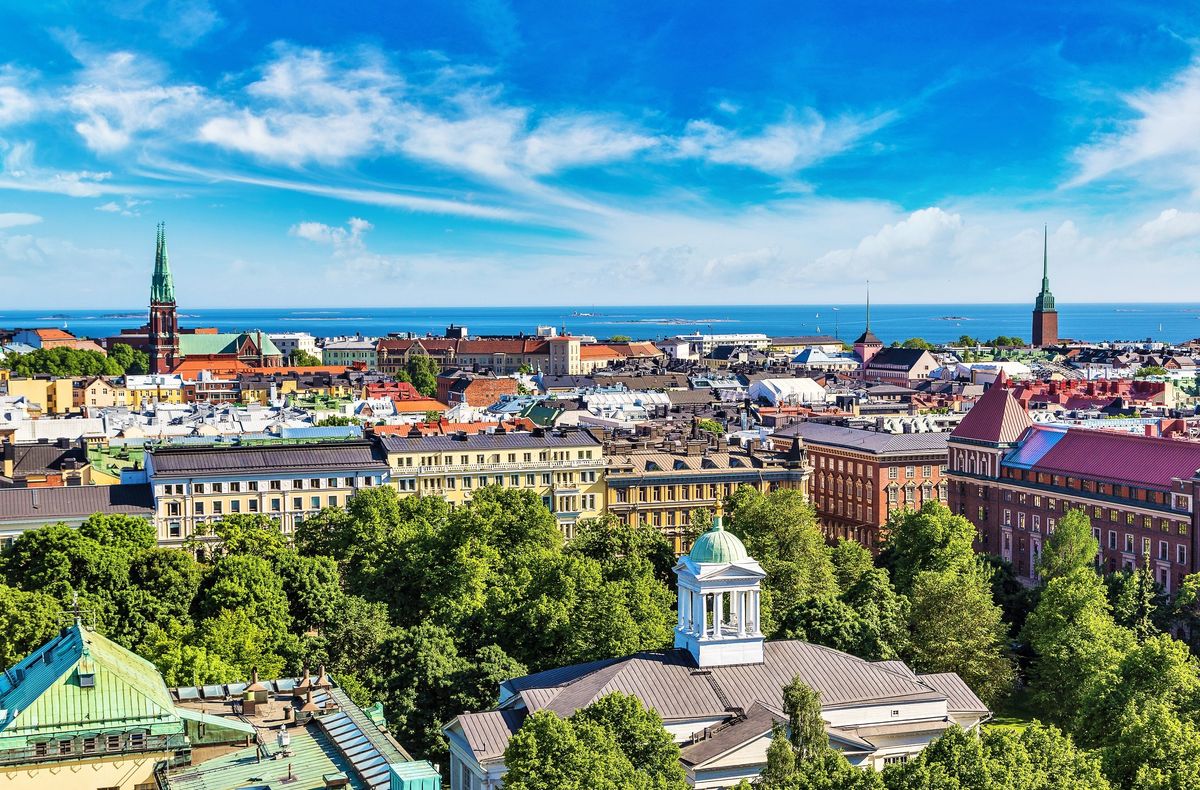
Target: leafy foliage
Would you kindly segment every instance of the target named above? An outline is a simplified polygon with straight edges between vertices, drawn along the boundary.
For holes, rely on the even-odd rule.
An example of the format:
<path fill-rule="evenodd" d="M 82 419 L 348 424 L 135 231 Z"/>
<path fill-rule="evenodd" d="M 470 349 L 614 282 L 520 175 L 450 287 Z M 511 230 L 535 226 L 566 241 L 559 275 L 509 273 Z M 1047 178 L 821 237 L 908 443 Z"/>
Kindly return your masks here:
<path fill-rule="evenodd" d="M 2 366 L 10 369 L 15 376 L 26 377 L 37 375 L 49 375 L 63 377 L 93 376 L 97 375 L 112 376 L 122 376 L 126 371 L 118 361 L 99 351 L 82 350 L 61 346 L 53 348 L 39 348 L 25 354 L 10 353 L 3 358 Z"/>

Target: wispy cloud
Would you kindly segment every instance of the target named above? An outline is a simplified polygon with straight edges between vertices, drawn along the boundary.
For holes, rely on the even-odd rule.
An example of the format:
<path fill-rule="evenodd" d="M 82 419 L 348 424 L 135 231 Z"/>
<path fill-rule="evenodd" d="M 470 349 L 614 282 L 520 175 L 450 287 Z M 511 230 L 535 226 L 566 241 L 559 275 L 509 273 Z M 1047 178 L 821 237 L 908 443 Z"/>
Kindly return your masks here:
<path fill-rule="evenodd" d="M 1124 103 L 1135 117 L 1117 122 L 1117 129 L 1077 149 L 1073 154 L 1080 170 L 1067 186 L 1077 186 L 1115 175 L 1139 175 L 1149 171 L 1157 181 L 1178 184 L 1181 180 L 1191 188 L 1200 192 L 1200 60 L 1196 60 L 1164 85 L 1155 90 L 1143 90 L 1124 96 Z"/>
<path fill-rule="evenodd" d="M 134 191 L 129 187 L 108 183 L 111 178 L 111 172 L 80 170 L 75 171 L 57 170 L 38 166 L 33 159 L 34 147 L 32 143 L 24 142 L 10 145 L 5 153 L 0 170 L 0 189 L 63 194 L 74 197 L 95 197 L 116 192 Z M 0 140 L 0 151 L 4 151 L 4 143 Z"/>
<path fill-rule="evenodd" d="M 0 213 L 0 229 L 37 224 L 43 221 L 42 217 L 36 214 L 17 212 Z"/>

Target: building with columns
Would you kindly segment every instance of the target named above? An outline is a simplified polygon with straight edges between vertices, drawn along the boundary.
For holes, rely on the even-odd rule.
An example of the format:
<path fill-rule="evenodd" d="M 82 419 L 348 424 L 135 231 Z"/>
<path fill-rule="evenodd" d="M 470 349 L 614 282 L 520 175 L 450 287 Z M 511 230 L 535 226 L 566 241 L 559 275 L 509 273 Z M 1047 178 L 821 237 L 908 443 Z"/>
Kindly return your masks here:
<path fill-rule="evenodd" d="M 611 692 L 631 693 L 662 717 L 664 727 L 681 747 L 681 761 L 689 786 L 709 790 L 733 787 L 743 780 L 755 781 L 765 766 L 774 726 L 787 724 L 782 689 L 797 677 L 819 692 L 830 743 L 864 771 L 909 759 L 954 724 L 971 731 L 991 716 L 987 708 L 955 673 L 918 675 L 901 661 L 869 662 L 832 649 L 796 640 L 767 641 L 759 621 L 762 568 L 718 517 L 675 567 L 680 595 L 673 648 L 543 671 L 501 683 L 496 709 L 459 715 L 443 729 L 450 747 L 450 790 L 498 790 L 503 784 L 505 748 L 528 714 L 545 709 L 566 718 Z"/>

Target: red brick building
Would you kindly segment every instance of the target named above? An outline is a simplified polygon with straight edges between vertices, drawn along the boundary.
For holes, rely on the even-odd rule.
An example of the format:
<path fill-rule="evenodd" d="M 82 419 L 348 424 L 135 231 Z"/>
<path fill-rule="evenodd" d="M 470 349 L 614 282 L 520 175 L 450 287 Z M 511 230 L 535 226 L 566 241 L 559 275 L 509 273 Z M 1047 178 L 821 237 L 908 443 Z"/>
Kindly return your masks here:
<path fill-rule="evenodd" d="M 998 555 L 1012 562 L 1018 575 L 1033 579 L 1044 541 L 1067 510 L 1085 509 L 1101 547 L 1097 562 L 1106 571 L 1150 565 L 1159 583 L 1169 592 L 1177 589 L 1184 576 L 1196 570 L 1196 494 L 1200 487 L 1200 443 L 1112 431 L 1034 424 L 1009 389 L 996 385 L 986 393 L 951 434 L 948 446 L 951 508 L 977 525 L 977 551 Z"/>
<path fill-rule="evenodd" d="M 947 433 L 891 434 L 810 422 L 801 422 L 782 428 L 771 437 L 775 450 L 788 450 L 794 441 L 800 441 L 806 451 L 812 473 L 809 491 L 823 529 L 828 539 L 846 538 L 855 540 L 874 552 L 878 551 L 888 517 L 893 510 L 906 507 L 916 509 L 928 500 L 947 502 Z"/>
<path fill-rule="evenodd" d="M 503 395 L 517 395 L 519 385 L 515 379 L 506 377 L 498 377 L 493 374 L 459 370 L 439 375 L 437 381 L 437 399 L 451 406 L 463 404 L 473 407 L 486 408 L 498 402 Z"/>

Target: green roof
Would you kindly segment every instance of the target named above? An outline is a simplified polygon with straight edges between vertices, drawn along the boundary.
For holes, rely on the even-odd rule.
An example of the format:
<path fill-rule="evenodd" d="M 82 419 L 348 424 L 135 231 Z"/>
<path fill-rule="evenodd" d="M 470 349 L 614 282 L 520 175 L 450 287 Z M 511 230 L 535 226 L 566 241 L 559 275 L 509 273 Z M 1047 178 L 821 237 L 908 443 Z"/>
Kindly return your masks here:
<path fill-rule="evenodd" d="M 145 728 L 152 735 L 183 734 L 184 727 L 161 675 L 151 663 L 77 622 L 7 671 L 0 679 L 0 709 L 8 711 L 0 722 L 0 748 L 23 748 L 30 738 L 68 734 L 75 735 L 125 730 L 132 727 Z M 93 685 L 89 687 L 82 681 L 91 674 Z"/>
<path fill-rule="evenodd" d="M 722 519 L 719 515 L 714 518 L 713 526 L 696 540 L 688 556 L 694 563 L 728 563 L 746 560 L 749 556 L 742 542 L 734 535 L 723 529 Z"/>
<path fill-rule="evenodd" d="M 181 356 L 218 355 L 222 354 L 229 355 L 235 354 L 248 337 L 258 343 L 258 338 L 261 333 L 262 354 L 266 356 L 281 356 L 283 355 L 266 333 L 254 332 L 206 334 L 185 333 L 178 336 Z"/>
<path fill-rule="evenodd" d="M 135 467 L 144 468 L 144 451 L 143 447 L 121 446 L 93 447 L 88 448 L 88 459 L 92 466 L 107 474 L 118 477 L 123 469 L 129 469 Z"/>
<path fill-rule="evenodd" d="M 229 790 L 233 788 L 286 788 L 290 790 L 322 790 L 325 786 L 325 775 L 341 773 L 348 778 L 350 788 L 366 788 L 349 763 L 317 729 L 306 727 L 291 727 L 289 750 L 291 755 L 285 759 L 259 761 L 257 747 L 251 746 L 193 765 L 180 767 L 168 774 L 166 785 L 171 790 Z M 276 748 L 273 742 L 267 742 L 268 753 Z M 290 772 L 293 780 L 287 781 Z"/>

